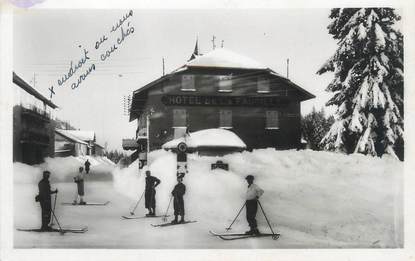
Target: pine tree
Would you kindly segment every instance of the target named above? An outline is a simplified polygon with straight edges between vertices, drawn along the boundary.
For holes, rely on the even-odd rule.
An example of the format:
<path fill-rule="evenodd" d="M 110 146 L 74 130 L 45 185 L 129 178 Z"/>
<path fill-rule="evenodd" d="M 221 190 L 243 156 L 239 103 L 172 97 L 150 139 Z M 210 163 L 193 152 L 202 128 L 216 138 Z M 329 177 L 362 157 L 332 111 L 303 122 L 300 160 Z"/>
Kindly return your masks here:
<path fill-rule="evenodd" d="M 335 53 L 322 67 L 317 73 L 321 74 L 329 71 L 334 72 L 334 78 L 325 91 L 334 92 L 333 97 L 325 104 L 337 106 L 334 123 L 322 141 L 327 149 L 351 153 L 357 152 L 367 154 L 380 156 L 386 153 L 403 157 L 403 36 L 393 25 L 401 19 L 392 8 L 350 8 L 340 9 L 332 9 L 329 17 L 332 21 L 328 28 L 329 32 L 338 42 L 338 48 Z"/>
<path fill-rule="evenodd" d="M 324 145 L 320 142 L 329 130 L 334 121 L 334 117 L 332 116 L 326 118 L 325 112 L 323 107 L 319 112 L 313 107 L 312 111 L 301 119 L 301 129 L 302 135 L 307 142 L 312 150 L 324 150 Z"/>

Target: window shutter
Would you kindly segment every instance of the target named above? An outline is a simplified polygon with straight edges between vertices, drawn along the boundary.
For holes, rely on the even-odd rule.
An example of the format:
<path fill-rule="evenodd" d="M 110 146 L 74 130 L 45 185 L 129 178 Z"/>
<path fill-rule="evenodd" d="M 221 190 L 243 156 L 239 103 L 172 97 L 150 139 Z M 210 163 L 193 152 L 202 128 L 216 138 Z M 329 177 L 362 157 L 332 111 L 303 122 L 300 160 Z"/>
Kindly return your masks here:
<path fill-rule="evenodd" d="M 220 110 L 220 126 L 218 127 L 225 128 L 232 128 L 232 111 L 230 110 Z"/>
<path fill-rule="evenodd" d="M 186 127 L 187 119 L 187 114 L 185 109 L 174 109 L 173 112 L 173 127 Z"/>
<path fill-rule="evenodd" d="M 269 129 L 278 129 L 280 128 L 279 117 L 279 112 L 277 111 L 266 111 L 266 128 Z"/>

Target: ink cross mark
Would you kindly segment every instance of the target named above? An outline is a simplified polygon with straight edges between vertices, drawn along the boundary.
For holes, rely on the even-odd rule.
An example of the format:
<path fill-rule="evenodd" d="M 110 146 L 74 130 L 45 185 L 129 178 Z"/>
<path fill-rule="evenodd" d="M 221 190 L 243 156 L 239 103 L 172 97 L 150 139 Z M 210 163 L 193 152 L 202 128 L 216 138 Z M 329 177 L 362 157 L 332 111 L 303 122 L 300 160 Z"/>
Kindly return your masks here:
<path fill-rule="evenodd" d="M 49 87 L 50 93 L 50 99 L 52 99 L 52 96 L 55 95 L 54 88 L 52 85 L 50 89 Z"/>

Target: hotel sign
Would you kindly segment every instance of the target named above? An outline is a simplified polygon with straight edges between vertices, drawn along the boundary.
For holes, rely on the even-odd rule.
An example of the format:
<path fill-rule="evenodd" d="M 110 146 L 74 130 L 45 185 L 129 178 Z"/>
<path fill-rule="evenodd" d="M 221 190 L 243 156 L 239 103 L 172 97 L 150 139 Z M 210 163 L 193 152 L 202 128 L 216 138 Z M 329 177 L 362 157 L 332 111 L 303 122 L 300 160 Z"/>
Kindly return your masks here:
<path fill-rule="evenodd" d="M 284 106 L 288 104 L 288 100 L 273 96 L 262 97 L 250 96 L 208 96 L 186 95 L 166 95 L 161 98 L 162 103 L 167 106 L 227 106 L 250 107 L 277 107 Z"/>

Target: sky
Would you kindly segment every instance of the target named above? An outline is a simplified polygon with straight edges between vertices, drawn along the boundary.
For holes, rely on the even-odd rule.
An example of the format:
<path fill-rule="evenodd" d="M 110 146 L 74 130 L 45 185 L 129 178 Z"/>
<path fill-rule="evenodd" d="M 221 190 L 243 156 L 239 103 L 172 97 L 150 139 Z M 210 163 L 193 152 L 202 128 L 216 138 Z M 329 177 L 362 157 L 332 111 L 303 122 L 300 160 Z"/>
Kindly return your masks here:
<path fill-rule="evenodd" d="M 103 145 L 108 144 L 108 149 L 122 149 L 122 138 L 135 138 L 136 122 L 129 122 L 128 116 L 124 115 L 123 96 L 131 94 L 135 90 L 162 76 L 162 60 L 164 56 L 166 73 L 170 72 L 184 64 L 190 56 L 198 38 L 200 51 L 205 54 L 213 49 L 212 36 L 216 37 L 216 47 L 220 46 L 223 39 L 225 48 L 256 60 L 282 75 L 286 75 L 286 60 L 290 59 L 289 72 L 289 79 L 313 94 L 316 98 L 302 103 L 302 115 L 309 113 L 314 105 L 317 109 L 322 108 L 331 95 L 324 90 L 332 78 L 331 74 L 317 75 L 316 71 L 336 50 L 336 42 L 327 31 L 329 9 L 231 9 L 165 10 L 149 9 L 134 10 L 129 16 L 129 10 L 70 9 L 62 10 L 53 9 L 33 10 L 20 9 L 14 15 L 13 43 L 14 47 L 14 71 L 46 96 L 50 97 L 50 89 L 52 85 L 55 93 L 51 100 L 60 107 L 54 114 L 59 118 L 82 130 L 92 130 L 96 132 L 97 142 Z M 64 84 L 60 85 L 57 81 L 69 72 L 71 61 L 76 65 L 81 58 L 85 57 L 84 50 L 88 52 L 86 62 Z M 121 28 L 112 29 L 123 16 L 128 17 L 122 25 L 124 32 L 129 28 L 130 35 L 126 36 L 121 44 L 117 44 L 117 38 L 121 37 Z M 75 89 L 71 87 L 93 64 L 95 68 Z M 104 62 L 100 58 L 114 43 L 117 48 Z M 96 42 L 103 38 L 103 34 L 108 38 L 95 50 Z M 334 108 L 326 108 L 327 113 L 332 113 Z"/>

